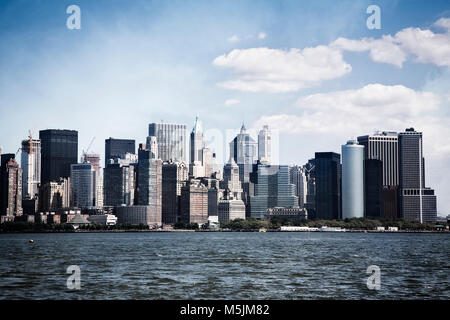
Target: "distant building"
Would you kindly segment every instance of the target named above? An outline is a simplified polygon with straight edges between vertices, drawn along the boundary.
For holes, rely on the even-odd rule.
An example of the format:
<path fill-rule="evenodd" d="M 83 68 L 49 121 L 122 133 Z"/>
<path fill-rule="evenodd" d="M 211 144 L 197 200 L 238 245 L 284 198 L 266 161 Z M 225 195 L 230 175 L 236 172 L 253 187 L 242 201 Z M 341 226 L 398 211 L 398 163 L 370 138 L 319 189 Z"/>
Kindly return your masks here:
<path fill-rule="evenodd" d="M 188 179 L 188 166 L 183 162 L 164 162 L 162 166 L 162 219 L 163 223 L 174 223 L 178 222 L 180 211 L 181 189 L 186 183 Z"/>
<path fill-rule="evenodd" d="M 28 139 L 22 141 L 21 167 L 23 172 L 22 179 L 22 192 L 23 198 L 35 198 L 39 192 L 38 188 L 41 182 L 41 141 L 38 139 Z"/>
<path fill-rule="evenodd" d="M 246 217 L 245 205 L 243 201 L 241 200 L 219 200 L 218 207 L 218 216 L 219 222 L 224 222 L 236 219 L 245 219 Z"/>
<path fill-rule="evenodd" d="M 315 217 L 318 219 L 342 219 L 341 192 L 341 172 L 340 155 L 332 152 L 315 152 L 315 187 L 316 191 L 315 196 Z"/>
<path fill-rule="evenodd" d="M 117 221 L 118 224 L 128 224 L 137 225 L 142 224 L 152 226 L 161 226 L 162 224 L 161 215 L 154 206 L 144 205 L 138 205 L 134 206 L 124 206 L 116 207 L 115 211 L 118 220 Z"/>
<path fill-rule="evenodd" d="M 249 182 L 250 178 L 249 177 L 251 171 L 252 173 L 253 165 L 257 159 L 257 143 L 247 132 L 244 124 L 243 123 L 240 132 L 230 143 L 230 156 L 239 167 L 239 171 L 240 177 L 241 182 Z"/>
<path fill-rule="evenodd" d="M 297 166 L 290 167 L 289 169 L 290 179 L 290 183 L 295 185 L 295 194 L 298 198 L 299 199 L 298 203 L 299 207 L 304 207 L 307 201 L 308 187 L 306 169 L 296 165 Z"/>
<path fill-rule="evenodd" d="M 41 185 L 53 181 L 59 181 L 60 178 L 66 178 L 70 177 L 71 164 L 76 164 L 78 159 L 78 132 L 71 130 L 60 130 L 50 129 L 48 130 L 43 130 L 39 132 L 39 137 L 41 141 Z"/>
<path fill-rule="evenodd" d="M 135 200 L 137 156 L 127 154 L 124 159 L 119 159 L 111 160 L 104 169 L 104 206 L 116 206 L 125 205 L 129 206 L 135 204 Z"/>
<path fill-rule="evenodd" d="M 270 208 L 268 209 L 266 214 L 266 218 L 269 219 L 277 217 L 278 218 L 287 219 L 293 221 L 298 221 L 305 220 L 308 218 L 307 211 L 306 209 L 297 207 L 298 208 L 286 208 L 282 207 L 280 208 L 274 207 L 276 208 Z"/>
<path fill-rule="evenodd" d="M 191 179 L 186 186 L 181 187 L 180 221 L 188 223 L 196 223 L 200 225 L 207 223 L 208 219 L 208 188 L 200 182 L 200 180 L 195 179 Z"/>
<path fill-rule="evenodd" d="M 110 138 L 105 140 L 105 168 L 110 161 L 111 160 L 120 159 L 124 159 L 127 153 L 132 154 L 136 154 L 136 147 L 135 140 L 129 139 L 115 139 L 110 137 Z"/>
<path fill-rule="evenodd" d="M 365 203 L 365 217 L 374 218 L 380 218 L 384 217 L 383 189 L 383 166 L 381 160 L 373 159 L 365 159 L 364 162 L 364 181 Z"/>
<path fill-rule="evenodd" d="M 289 170 L 289 166 L 282 165 L 276 166 L 258 163 L 254 165 L 253 171 L 251 175 L 251 180 L 254 184 L 254 196 L 250 196 L 251 217 L 258 219 L 265 219 L 267 209 L 277 207 L 298 207 L 298 198 L 295 194 L 295 185 L 290 183 Z"/>
<path fill-rule="evenodd" d="M 23 214 L 22 203 L 22 170 L 19 165 L 15 160 L 15 154 L 1 154 L 0 181 L 0 210 L 1 222 L 8 221 L 13 221 L 15 216 L 20 216 Z"/>
<path fill-rule="evenodd" d="M 349 140 L 346 145 L 342 146 L 342 219 L 351 218 L 363 218 L 365 210 L 364 209 L 364 146 L 358 144 L 356 140 Z"/>
<path fill-rule="evenodd" d="M 81 158 L 81 163 L 88 162 L 92 165 L 93 177 L 93 195 L 94 197 L 93 202 L 93 206 L 101 208 L 104 204 L 104 198 L 103 193 L 104 185 L 103 187 L 104 181 L 103 176 L 100 164 L 100 155 L 93 153 L 88 154 L 84 154 Z"/>
<path fill-rule="evenodd" d="M 39 210 L 42 212 L 50 212 L 65 208 L 69 208 L 71 204 L 70 205 L 71 193 L 71 189 L 70 178 L 62 178 L 57 182 L 52 181 L 44 184 L 40 187 L 39 198 Z"/>
<path fill-rule="evenodd" d="M 427 222 L 435 222 L 437 216 L 436 197 L 433 189 L 425 188 L 425 161 L 423 155 L 423 140 L 421 132 L 416 132 L 412 127 L 400 133 L 398 137 L 399 163 L 399 181 L 400 203 L 400 215 L 403 219 L 411 221 L 417 221 L 422 223 Z"/>
<path fill-rule="evenodd" d="M 225 190 L 224 191 L 226 199 L 233 200 L 242 200 L 243 189 L 242 188 L 242 183 L 239 177 L 239 166 L 237 165 L 232 157 L 230 157 L 229 161 L 224 167 L 223 181 L 220 183 L 220 187 Z"/>
<path fill-rule="evenodd" d="M 262 130 L 259 131 L 258 138 L 258 160 L 259 160 L 263 163 L 270 164 L 271 162 L 271 136 L 270 132 L 269 127 L 268 125 L 264 125 Z"/>
<path fill-rule="evenodd" d="M 90 163 L 86 162 L 86 163 L 75 164 L 71 165 L 71 177 L 70 177 L 72 197 L 72 206 L 80 208 L 88 208 L 94 206 L 94 176 L 94 172 Z"/>
<path fill-rule="evenodd" d="M 91 223 L 94 223 L 103 225 L 107 226 L 112 225 L 116 225 L 118 219 L 115 215 L 105 214 L 102 214 L 98 215 L 90 215 L 88 219 Z"/>
<path fill-rule="evenodd" d="M 149 123 L 149 136 L 152 136 L 156 137 L 158 148 L 158 158 L 163 161 L 186 162 L 186 125 L 163 123 Z"/>
<path fill-rule="evenodd" d="M 388 220 L 394 220 L 398 219 L 399 207 L 398 187 L 396 186 L 392 186 L 394 187 L 384 187 L 382 191 L 382 200 L 383 198 L 382 204 L 383 208 L 382 209 L 382 217 Z"/>

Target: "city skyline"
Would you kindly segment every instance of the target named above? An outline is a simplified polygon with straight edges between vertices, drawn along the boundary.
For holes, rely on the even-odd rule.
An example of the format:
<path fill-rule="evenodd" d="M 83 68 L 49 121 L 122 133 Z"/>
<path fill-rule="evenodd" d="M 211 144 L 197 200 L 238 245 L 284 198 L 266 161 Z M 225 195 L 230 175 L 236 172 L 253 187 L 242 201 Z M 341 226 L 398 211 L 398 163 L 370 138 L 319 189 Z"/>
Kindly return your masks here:
<path fill-rule="evenodd" d="M 279 131 L 279 164 L 304 164 L 318 151 L 340 152 L 340 146 L 353 136 L 370 135 L 377 131 L 400 131 L 410 127 L 424 133 L 424 153 L 427 159 L 427 183 L 435 188 L 438 199 L 438 213 L 445 216 L 450 210 L 450 205 L 445 196 L 450 190 L 450 184 L 443 173 L 449 170 L 450 143 L 449 50 L 450 44 L 448 12 L 444 1 L 437 1 L 424 6 L 402 2 L 380 1 L 382 30 L 370 30 L 365 27 L 367 2 L 343 2 L 340 9 L 327 3 L 305 5 L 288 1 L 276 5 L 268 1 L 257 7 L 251 2 L 225 4 L 200 2 L 169 7 L 159 2 L 137 3 L 127 7 L 120 1 L 111 6 L 101 1 L 92 2 L 78 1 L 82 14 L 81 30 L 68 30 L 65 25 L 67 2 L 41 8 L 42 4 L 24 1 L 20 3 L 1 3 L 0 8 L 0 45 L 2 52 L 0 86 L 0 143 L 4 153 L 14 153 L 31 130 L 36 138 L 38 129 L 65 128 L 79 131 L 78 157 L 95 135 L 91 150 L 105 159 L 103 140 L 109 137 L 133 139 L 138 143 L 145 143 L 148 122 L 183 123 L 190 129 L 197 114 L 208 128 L 225 132 L 233 127 L 238 132 L 243 120 L 249 130 L 258 131 L 267 123 L 273 132 Z M 285 72 L 300 55 L 307 61 L 294 71 L 321 74 L 317 79 L 299 77 L 291 79 Z M 329 69 L 315 69 L 313 61 L 307 59 L 309 48 L 314 55 L 323 55 Z M 261 87 L 241 68 L 244 63 L 265 82 Z M 266 64 L 269 55 L 275 70 L 262 70 L 257 66 Z M 275 71 L 278 80 L 274 82 L 267 77 L 266 71 Z M 428 41 L 417 41 L 418 36 L 427 36 Z M 255 66 L 247 61 L 248 57 L 258 62 Z M 429 50 L 436 44 L 441 50 Z M 194 22 L 194 17 L 201 17 L 200 22 Z M 384 55 L 376 55 L 382 48 Z"/>

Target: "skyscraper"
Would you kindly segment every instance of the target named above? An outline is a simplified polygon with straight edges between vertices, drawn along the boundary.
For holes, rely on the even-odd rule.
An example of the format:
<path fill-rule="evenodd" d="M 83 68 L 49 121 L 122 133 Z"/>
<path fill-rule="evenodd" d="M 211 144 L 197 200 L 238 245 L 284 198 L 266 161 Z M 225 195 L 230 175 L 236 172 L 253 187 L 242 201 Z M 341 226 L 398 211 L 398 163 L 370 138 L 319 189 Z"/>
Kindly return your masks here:
<path fill-rule="evenodd" d="M 398 146 L 399 154 L 399 181 L 400 203 L 400 216 L 406 220 L 422 222 L 435 222 L 437 217 L 436 198 L 434 194 L 434 190 L 425 187 L 425 163 L 423 155 L 423 140 L 421 132 L 417 132 L 412 128 L 410 128 L 399 134 Z"/>
<path fill-rule="evenodd" d="M 103 176 L 102 171 L 100 165 L 100 155 L 93 153 L 88 154 L 84 154 L 81 158 L 81 163 L 88 162 L 92 165 L 93 177 L 93 195 L 94 197 L 93 202 L 95 207 L 103 207 L 104 203 L 103 192 Z"/>
<path fill-rule="evenodd" d="M 136 149 L 135 140 L 129 139 L 115 139 L 110 137 L 110 138 L 105 140 L 105 169 L 110 159 L 118 159 L 116 158 L 124 159 L 127 153 L 134 154 L 136 153 Z"/>
<path fill-rule="evenodd" d="M 164 162 L 162 166 L 162 223 L 175 223 L 179 221 L 180 209 L 181 187 L 185 185 L 188 178 L 188 169 L 185 163 L 181 162 Z"/>
<path fill-rule="evenodd" d="M 365 159 L 364 162 L 364 180 L 365 202 L 365 216 L 372 218 L 378 218 L 384 217 L 383 188 L 383 166 L 381 160 L 373 159 Z M 395 191 L 391 196 L 396 197 Z M 391 213 L 390 218 L 393 218 Z"/>
<path fill-rule="evenodd" d="M 223 181 L 220 183 L 222 189 L 224 189 L 225 198 L 230 199 L 242 200 L 242 194 L 243 193 L 242 184 L 239 178 L 239 166 L 235 163 L 234 159 L 230 157 L 229 161 L 224 167 Z"/>
<path fill-rule="evenodd" d="M 254 184 L 254 195 L 250 197 L 251 218 L 265 219 L 267 213 L 267 209 L 278 207 L 298 207 L 298 198 L 295 194 L 295 185 L 291 184 L 289 174 L 289 167 L 285 165 L 274 166 L 265 164 L 257 163 L 254 167 L 253 171 L 251 175 L 251 179 Z"/>
<path fill-rule="evenodd" d="M 346 145 L 342 145 L 342 219 L 351 218 L 364 218 L 364 146 L 358 144 L 356 140 L 349 140 Z"/>
<path fill-rule="evenodd" d="M 200 225 L 205 224 L 208 220 L 208 188 L 202 184 L 200 180 L 196 179 L 191 179 L 187 184 L 181 188 L 181 196 L 180 221 L 188 223 L 196 223 Z"/>
<path fill-rule="evenodd" d="M 316 190 L 315 197 L 315 216 L 319 219 L 342 219 L 341 192 L 341 172 L 340 155 L 332 152 L 315 152 L 315 186 Z"/>
<path fill-rule="evenodd" d="M 378 132 L 372 135 L 362 136 L 358 137 L 358 143 L 364 146 L 364 159 L 376 159 L 382 161 L 383 169 L 383 186 L 397 186 L 399 182 L 398 153 L 398 136 L 396 132 L 385 132 L 380 133 Z"/>
<path fill-rule="evenodd" d="M 271 138 L 270 131 L 268 125 L 264 125 L 262 131 L 261 129 L 258 135 L 258 160 L 259 160 L 263 163 L 265 163 L 270 164 L 271 160 Z"/>
<path fill-rule="evenodd" d="M 129 206 L 135 204 L 135 193 L 136 181 L 135 174 L 136 176 L 137 156 L 135 155 L 127 154 L 124 159 L 119 159 L 111 160 L 104 169 L 104 206 L 116 206 L 125 205 Z"/>
<path fill-rule="evenodd" d="M 257 157 L 257 144 L 255 141 L 247 132 L 244 124 L 243 123 L 240 132 L 230 143 L 230 156 L 234 159 L 235 163 L 239 166 L 240 180 L 243 182 L 249 182 L 249 175 L 253 168 L 253 164 L 256 163 Z"/>
<path fill-rule="evenodd" d="M 149 136 L 155 136 L 157 141 L 158 149 L 158 157 L 163 161 L 186 162 L 186 125 L 163 123 L 149 123 Z"/>
<path fill-rule="evenodd" d="M 14 220 L 14 216 L 20 216 L 23 214 L 22 203 L 22 170 L 19 165 L 15 160 L 15 154 L 5 154 L 1 155 L 0 180 L 0 209 L 1 223 Z"/>
<path fill-rule="evenodd" d="M 41 182 L 41 141 L 37 139 L 28 139 L 22 141 L 21 167 L 23 171 L 22 180 L 23 178 L 22 187 L 22 194 L 24 198 L 34 198 L 38 193 L 38 188 Z"/>
<path fill-rule="evenodd" d="M 78 156 L 78 132 L 71 130 L 60 130 L 50 129 L 46 130 L 40 131 L 39 135 L 41 142 L 41 183 L 44 184 L 51 181 L 59 181 L 60 178 L 66 178 L 70 177 L 71 164 L 77 164 Z"/>
<path fill-rule="evenodd" d="M 299 201 L 298 205 L 303 208 L 304 207 L 307 200 L 307 190 L 308 192 L 307 179 L 306 168 L 303 168 L 299 166 L 296 165 L 292 167 L 291 166 L 289 171 L 290 175 L 290 182 L 295 185 L 295 195 L 298 197 Z"/>
<path fill-rule="evenodd" d="M 39 190 L 39 210 L 42 212 L 53 212 L 59 209 L 67 208 L 71 205 L 70 201 L 71 197 L 71 187 L 70 178 L 62 178 L 56 182 L 51 181 L 42 185 Z"/>
<path fill-rule="evenodd" d="M 94 207 L 94 191 L 93 186 L 94 172 L 90 163 L 86 162 L 85 163 L 75 164 L 71 165 L 71 177 L 70 175 L 72 198 L 72 206 L 84 209 L 85 208 Z"/>

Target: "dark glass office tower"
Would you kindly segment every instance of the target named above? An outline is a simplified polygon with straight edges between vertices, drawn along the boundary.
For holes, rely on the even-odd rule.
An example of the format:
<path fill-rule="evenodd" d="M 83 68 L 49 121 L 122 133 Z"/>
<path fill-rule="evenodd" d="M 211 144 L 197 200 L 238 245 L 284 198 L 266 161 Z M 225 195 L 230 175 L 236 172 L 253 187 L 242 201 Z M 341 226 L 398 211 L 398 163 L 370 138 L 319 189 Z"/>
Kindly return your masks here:
<path fill-rule="evenodd" d="M 364 177 L 365 199 L 365 217 L 378 218 L 383 217 L 383 163 L 381 160 L 373 159 L 364 160 Z"/>
<path fill-rule="evenodd" d="M 316 189 L 315 201 L 316 207 L 316 213 L 315 218 L 320 219 L 341 219 L 342 215 L 341 196 L 341 173 L 340 154 L 329 152 L 317 152 L 315 155 L 315 167 Z"/>
<path fill-rule="evenodd" d="M 110 159 L 123 159 L 127 153 L 135 154 L 136 152 L 135 140 L 127 139 L 115 139 L 110 137 L 110 138 L 105 140 L 105 169 Z"/>
<path fill-rule="evenodd" d="M 51 129 L 47 130 L 43 130 L 39 132 L 39 137 L 41 141 L 41 186 L 51 181 L 58 181 L 61 177 L 66 178 L 70 177 L 70 172 L 71 164 L 76 164 L 78 156 L 78 132 L 73 130 L 62 130 Z"/>

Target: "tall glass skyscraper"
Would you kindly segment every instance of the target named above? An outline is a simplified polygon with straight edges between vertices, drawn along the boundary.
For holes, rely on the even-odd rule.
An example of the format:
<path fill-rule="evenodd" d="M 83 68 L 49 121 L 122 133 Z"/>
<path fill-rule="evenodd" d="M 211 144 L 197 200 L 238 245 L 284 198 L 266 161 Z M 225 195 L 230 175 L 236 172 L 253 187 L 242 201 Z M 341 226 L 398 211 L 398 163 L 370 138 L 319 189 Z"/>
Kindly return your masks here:
<path fill-rule="evenodd" d="M 70 177 L 71 165 L 78 163 L 78 132 L 73 130 L 60 130 L 51 129 L 47 130 L 39 131 L 39 137 L 41 141 L 41 185 L 53 181 L 59 181 L 60 178 L 66 178 Z"/>
<path fill-rule="evenodd" d="M 110 138 L 105 140 L 105 169 L 111 158 L 112 160 L 119 159 L 124 159 L 127 153 L 133 154 L 137 153 L 136 152 L 135 140 L 127 139 L 115 139 L 110 137 Z"/>
<path fill-rule="evenodd" d="M 41 141 L 37 139 L 28 139 L 22 141 L 21 167 L 23 171 L 22 180 L 23 178 L 22 187 L 22 196 L 25 198 L 33 198 L 39 193 L 38 187 L 41 182 Z"/>
<path fill-rule="evenodd" d="M 161 123 L 149 123 L 149 136 L 153 136 L 157 138 L 158 152 L 158 157 L 163 161 L 186 162 L 186 150 L 187 146 L 186 135 L 186 125 L 177 124 Z M 149 149 L 148 145 L 146 149 Z"/>
<path fill-rule="evenodd" d="M 315 186 L 316 190 L 315 199 L 315 216 L 319 219 L 342 219 L 341 192 L 341 172 L 340 155 L 332 152 L 315 152 Z"/>

